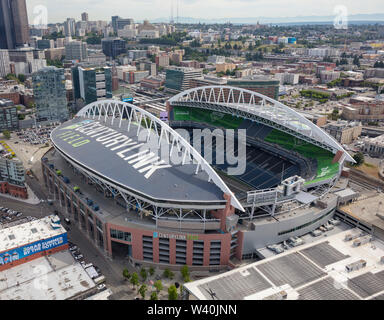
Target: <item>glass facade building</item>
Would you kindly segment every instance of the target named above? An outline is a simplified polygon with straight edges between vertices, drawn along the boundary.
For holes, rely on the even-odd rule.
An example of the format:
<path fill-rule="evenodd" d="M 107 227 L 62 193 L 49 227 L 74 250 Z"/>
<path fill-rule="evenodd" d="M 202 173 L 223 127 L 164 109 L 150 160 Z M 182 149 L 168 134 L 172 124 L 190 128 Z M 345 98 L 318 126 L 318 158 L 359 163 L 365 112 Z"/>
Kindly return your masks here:
<path fill-rule="evenodd" d="M 111 68 L 107 67 L 99 68 L 84 68 L 77 66 L 72 68 L 72 73 L 73 87 L 74 97 L 76 100 L 80 98 L 84 100 L 85 104 L 89 104 L 98 100 L 108 99 L 112 98 L 112 72 Z"/>
<path fill-rule="evenodd" d="M 17 110 L 16 106 L 14 106 L 12 101 L 8 100 L 0 100 L 0 131 L 7 130 L 17 130 L 19 127 L 19 122 L 17 114 Z"/>
<path fill-rule="evenodd" d="M 67 105 L 67 101 L 65 83 L 64 69 L 61 69 L 51 66 L 42 69 L 32 75 L 34 95 L 35 99 L 37 119 L 40 121 L 57 121 L 62 122 L 68 120 L 69 116 L 69 111 Z"/>
<path fill-rule="evenodd" d="M 125 53 L 126 53 L 126 41 L 121 39 L 103 39 L 102 42 L 102 48 L 103 52 L 105 55 L 114 59 L 119 55 Z"/>

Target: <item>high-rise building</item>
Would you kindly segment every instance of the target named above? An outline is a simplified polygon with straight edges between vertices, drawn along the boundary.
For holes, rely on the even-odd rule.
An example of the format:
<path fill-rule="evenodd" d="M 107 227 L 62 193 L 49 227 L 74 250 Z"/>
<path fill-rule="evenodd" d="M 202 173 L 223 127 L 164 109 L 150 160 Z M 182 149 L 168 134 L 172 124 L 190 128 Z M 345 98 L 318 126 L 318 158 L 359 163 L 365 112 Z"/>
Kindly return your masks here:
<path fill-rule="evenodd" d="M 103 39 L 102 42 L 102 47 L 103 53 L 107 56 L 113 58 L 111 59 L 115 59 L 117 56 L 126 52 L 126 41 L 123 40 L 118 38 L 112 38 L 110 39 Z"/>
<path fill-rule="evenodd" d="M 166 70 L 166 75 L 165 88 L 167 92 L 176 93 L 192 88 L 192 79 L 202 77 L 203 74 L 202 69 L 189 68 L 183 67 L 171 67 Z"/>
<path fill-rule="evenodd" d="M 19 127 L 19 122 L 17 114 L 17 109 L 12 100 L 0 100 L 0 131 L 7 130 L 14 131 L 12 130 L 17 130 Z"/>
<path fill-rule="evenodd" d="M 65 52 L 66 60 L 75 60 L 82 61 L 88 58 L 87 50 L 87 43 L 80 41 L 72 41 L 65 45 Z"/>
<path fill-rule="evenodd" d="M 112 98 L 112 71 L 110 67 L 96 68 L 84 68 L 80 66 L 75 66 L 72 69 L 73 93 L 75 100 L 82 98 L 85 104 L 89 104 L 98 100 L 108 99 Z"/>
<path fill-rule="evenodd" d="M 75 36 L 76 32 L 76 24 L 75 19 L 71 18 L 67 18 L 67 19 L 64 23 L 64 32 L 66 37 Z"/>
<path fill-rule="evenodd" d="M 116 20 L 116 24 L 117 30 L 125 29 L 123 28 L 126 26 L 133 26 L 134 24 L 134 20 L 129 18 L 127 19 L 119 18 Z"/>
<path fill-rule="evenodd" d="M 10 62 L 8 50 L 4 50 L 0 49 L 0 77 L 4 77 L 8 74 L 11 73 L 10 66 Z"/>
<path fill-rule="evenodd" d="M 84 12 L 81 14 L 81 20 L 83 21 L 87 21 L 85 22 L 89 21 L 89 18 L 88 13 Z"/>
<path fill-rule="evenodd" d="M 17 47 L 22 47 L 28 44 L 29 40 L 29 31 L 28 18 L 25 0 L 0 0 L 0 49 L 13 49 Z"/>
<path fill-rule="evenodd" d="M 115 33 L 117 33 L 117 20 L 121 17 L 117 16 L 112 16 L 112 23 L 111 21 L 112 27 Z"/>
<path fill-rule="evenodd" d="M 37 119 L 40 121 L 46 120 L 51 121 L 58 121 L 62 122 L 68 120 L 69 114 L 67 104 L 64 69 L 61 69 L 51 66 L 42 69 L 32 75 L 34 95 L 36 105 Z"/>

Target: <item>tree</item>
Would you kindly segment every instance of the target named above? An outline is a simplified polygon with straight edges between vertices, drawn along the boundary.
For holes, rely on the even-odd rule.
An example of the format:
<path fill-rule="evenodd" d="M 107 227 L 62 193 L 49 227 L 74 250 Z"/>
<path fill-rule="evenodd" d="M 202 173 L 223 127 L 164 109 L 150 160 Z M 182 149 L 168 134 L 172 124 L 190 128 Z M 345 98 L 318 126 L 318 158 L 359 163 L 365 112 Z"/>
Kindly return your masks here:
<path fill-rule="evenodd" d="M 364 154 L 361 152 L 356 153 L 353 157 L 353 159 L 357 162 L 353 165 L 357 166 L 361 166 L 364 162 L 365 160 L 364 158 Z"/>
<path fill-rule="evenodd" d="M 141 295 L 144 300 L 145 297 L 145 293 L 146 295 L 147 288 L 146 284 L 143 284 L 139 289 L 138 291 L 140 295 Z"/>
<path fill-rule="evenodd" d="M 11 136 L 10 131 L 6 130 L 2 130 L 4 131 L 2 132 L 5 139 L 10 139 Z"/>
<path fill-rule="evenodd" d="M 188 266 L 186 265 L 185 265 L 181 268 L 180 272 L 181 271 L 182 276 L 184 280 L 184 282 L 187 277 L 189 280 L 189 275 L 190 275 Z"/>
<path fill-rule="evenodd" d="M 139 281 L 138 274 L 135 272 L 131 275 L 130 282 L 133 286 L 134 287 L 138 285 Z"/>
<path fill-rule="evenodd" d="M 177 287 L 176 289 L 175 285 L 171 285 L 168 290 L 168 299 L 171 300 L 177 300 L 178 298 Z"/>
<path fill-rule="evenodd" d="M 158 296 L 156 291 L 155 291 L 151 293 L 150 300 L 158 300 Z"/>
<path fill-rule="evenodd" d="M 174 275 L 174 273 L 168 268 L 167 267 L 164 271 L 163 276 L 170 279 L 173 279 Z"/>
<path fill-rule="evenodd" d="M 140 275 L 143 281 L 145 281 L 147 278 L 147 272 L 145 268 L 142 268 L 140 271 Z"/>
<path fill-rule="evenodd" d="M 129 280 L 129 279 L 131 276 L 128 270 L 128 269 L 125 268 L 123 271 L 123 278 L 124 276 L 125 280 Z"/>
<path fill-rule="evenodd" d="M 152 266 L 149 268 L 149 272 L 150 276 L 153 276 L 155 272 L 155 270 Z"/>
<path fill-rule="evenodd" d="M 163 286 L 161 280 L 157 280 L 156 282 L 155 280 L 154 287 L 155 287 L 157 292 L 160 292 L 163 288 Z"/>
<path fill-rule="evenodd" d="M 19 74 L 18 76 L 18 80 L 22 83 L 24 83 L 26 78 L 24 74 Z"/>

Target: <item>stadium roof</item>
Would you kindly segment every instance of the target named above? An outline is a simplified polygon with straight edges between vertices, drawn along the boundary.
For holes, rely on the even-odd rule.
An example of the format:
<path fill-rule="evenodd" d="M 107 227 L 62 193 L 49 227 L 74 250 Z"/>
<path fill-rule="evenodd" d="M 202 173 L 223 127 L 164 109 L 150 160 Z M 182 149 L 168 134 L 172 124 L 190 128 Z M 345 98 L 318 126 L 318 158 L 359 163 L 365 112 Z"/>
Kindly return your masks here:
<path fill-rule="evenodd" d="M 199 108 L 208 109 L 235 115 L 263 123 L 289 133 L 299 138 L 329 150 L 335 154 L 339 150 L 343 152 L 347 161 L 354 162 L 354 160 L 334 138 L 299 113 L 279 102 L 262 94 L 244 89 L 228 86 L 206 86 L 191 89 L 174 96 L 169 100 L 170 104 L 175 106 L 180 105 Z"/>
<path fill-rule="evenodd" d="M 139 107 L 119 101 L 109 100 L 102 100 L 87 106 L 81 110 L 76 118 L 63 124 L 51 133 L 51 139 L 56 149 L 71 163 L 113 187 L 143 199 L 159 206 L 163 203 L 171 203 L 181 208 L 195 207 L 203 204 L 208 209 L 221 208 L 225 205 L 224 192 L 231 197 L 231 204 L 239 210 L 244 210 L 231 191 L 206 161 L 176 132 L 160 120 Z"/>

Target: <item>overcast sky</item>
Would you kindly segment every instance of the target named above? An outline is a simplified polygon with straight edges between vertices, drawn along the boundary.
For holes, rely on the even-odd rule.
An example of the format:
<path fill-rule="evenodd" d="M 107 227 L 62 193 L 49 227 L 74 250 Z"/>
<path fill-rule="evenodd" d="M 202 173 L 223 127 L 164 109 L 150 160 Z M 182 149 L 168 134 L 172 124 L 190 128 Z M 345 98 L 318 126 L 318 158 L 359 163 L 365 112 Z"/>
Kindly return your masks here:
<path fill-rule="evenodd" d="M 112 15 L 118 15 L 125 18 L 132 18 L 136 20 L 163 18 L 169 18 L 171 14 L 171 3 L 174 2 L 174 14 L 176 18 L 176 3 L 179 1 L 179 17 L 205 18 L 203 19 L 217 18 L 281 17 L 312 16 L 310 15 L 325 16 L 333 15 L 334 8 L 339 5 L 344 5 L 350 14 L 384 13 L 384 0 L 378 0 L 263 0 L 27 0 L 29 21 L 31 25 L 39 13 L 33 11 L 40 5 L 46 5 L 48 14 L 48 23 L 63 22 L 68 16 L 80 20 L 81 12 L 88 12 L 90 20 L 103 20 L 110 21 Z"/>

